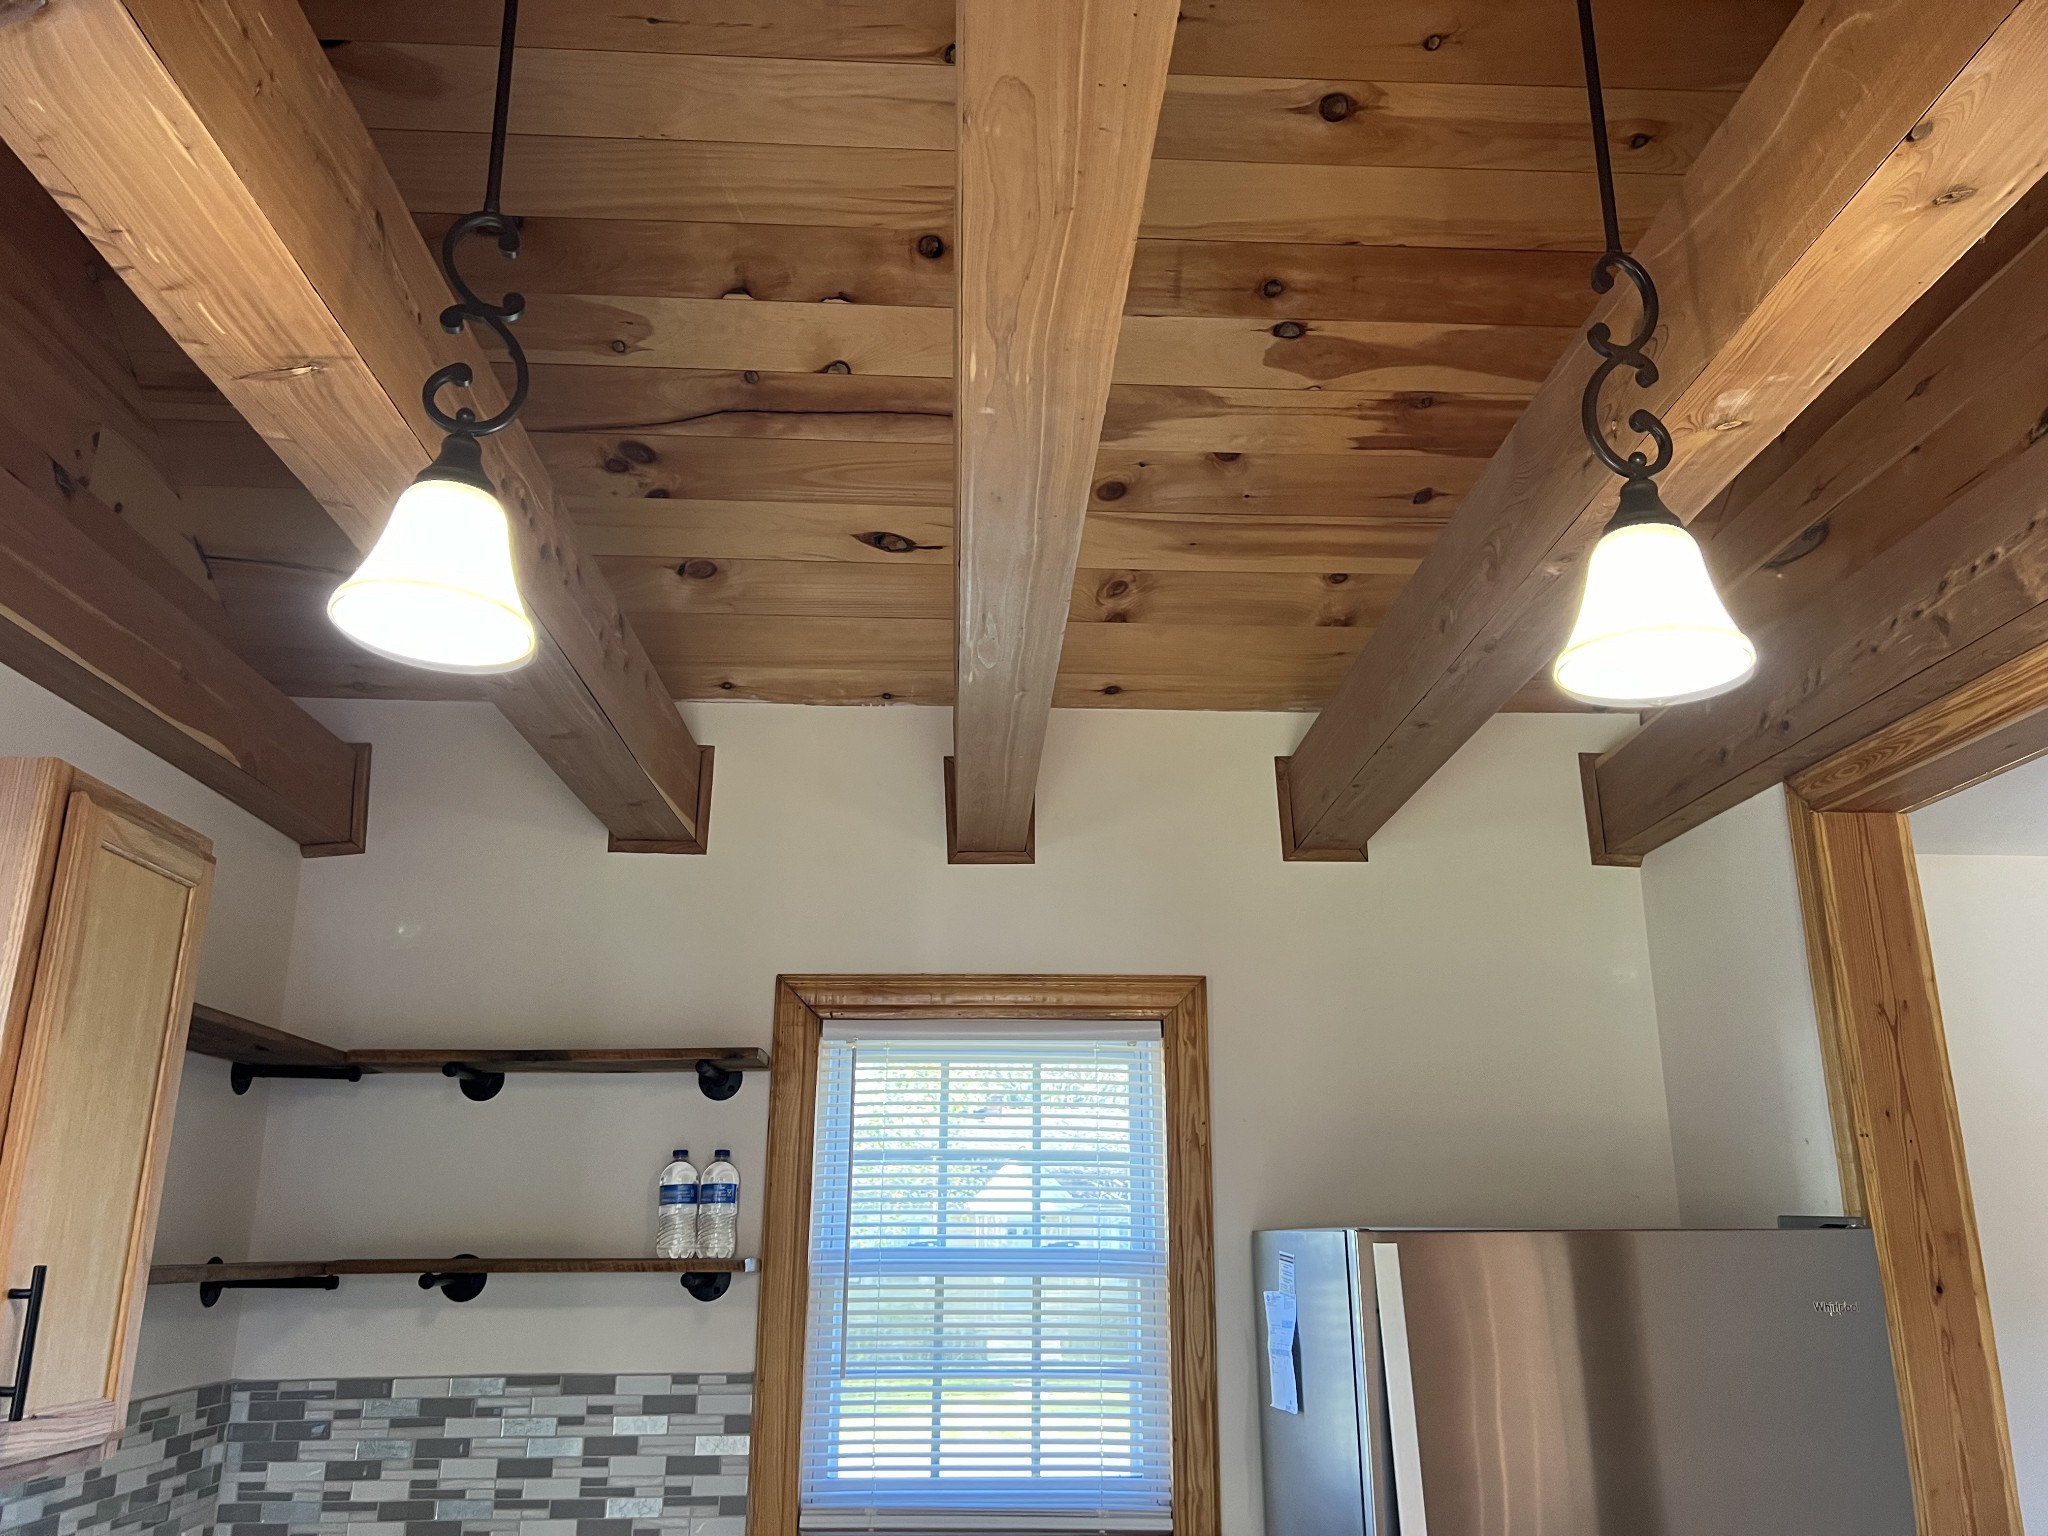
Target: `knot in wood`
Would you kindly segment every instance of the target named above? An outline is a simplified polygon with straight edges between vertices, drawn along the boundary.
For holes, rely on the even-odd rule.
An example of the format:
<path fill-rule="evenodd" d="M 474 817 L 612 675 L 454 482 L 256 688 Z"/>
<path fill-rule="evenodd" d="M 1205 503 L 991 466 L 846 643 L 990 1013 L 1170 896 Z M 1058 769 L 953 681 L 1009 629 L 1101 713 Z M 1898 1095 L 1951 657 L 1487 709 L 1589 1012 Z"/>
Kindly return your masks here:
<path fill-rule="evenodd" d="M 1355 110 L 1355 104 L 1350 96 L 1342 92 L 1332 92 L 1322 96 L 1318 103 L 1318 112 L 1323 120 L 1330 123 L 1339 123 L 1349 118 Z"/>
<path fill-rule="evenodd" d="M 920 236 L 916 243 L 917 254 L 926 259 L 939 259 L 945 254 L 946 244 L 943 238 L 936 234 L 928 233 Z"/>
<path fill-rule="evenodd" d="M 886 531 L 871 531 L 854 536 L 858 541 L 870 547 L 889 553 L 905 553 L 914 551 L 920 547 L 912 539 L 897 533 Z"/>
<path fill-rule="evenodd" d="M 1269 299 L 1275 299 L 1283 295 L 1286 291 L 1286 284 L 1278 278 L 1269 278 L 1260 285 L 1259 291 L 1262 297 Z"/>
<path fill-rule="evenodd" d="M 1301 322 L 1289 320 L 1281 322 L 1272 327 L 1271 334 L 1279 339 L 1288 340 L 1301 339 L 1306 333 L 1306 328 Z"/>
<path fill-rule="evenodd" d="M 1095 493 L 1097 498 L 1104 501 L 1117 501 L 1127 494 L 1128 486 L 1123 482 L 1111 479 L 1098 486 Z"/>
<path fill-rule="evenodd" d="M 655 450 L 646 444 L 635 440 L 622 440 L 619 445 L 620 452 L 629 460 L 643 465 L 655 462 L 658 456 Z"/>
<path fill-rule="evenodd" d="M 831 361 L 820 370 L 821 373 L 836 375 L 850 375 L 853 371 L 849 362 L 841 359 Z"/>
<path fill-rule="evenodd" d="M 694 559 L 685 562 L 678 567 L 678 574 L 686 578 L 696 580 L 705 580 L 714 577 L 718 571 L 718 566 L 714 561 L 703 559 Z"/>

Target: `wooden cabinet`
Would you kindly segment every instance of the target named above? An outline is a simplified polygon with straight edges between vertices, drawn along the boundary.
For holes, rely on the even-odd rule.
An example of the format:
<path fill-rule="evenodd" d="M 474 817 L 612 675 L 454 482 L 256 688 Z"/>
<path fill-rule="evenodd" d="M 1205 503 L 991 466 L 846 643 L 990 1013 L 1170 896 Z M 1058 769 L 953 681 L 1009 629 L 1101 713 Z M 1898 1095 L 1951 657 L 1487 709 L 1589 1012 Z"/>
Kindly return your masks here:
<path fill-rule="evenodd" d="M 27 1392 L 0 1398 L 0 1466 L 11 1467 L 102 1442 L 124 1419 L 213 866 L 209 841 L 55 759 L 0 759 L 0 1273 L 8 1290 L 0 1316 L 0 1389 L 17 1384 L 25 1353 L 33 1356 Z M 35 1271 L 44 1274 L 31 1351 L 23 1348 Z"/>

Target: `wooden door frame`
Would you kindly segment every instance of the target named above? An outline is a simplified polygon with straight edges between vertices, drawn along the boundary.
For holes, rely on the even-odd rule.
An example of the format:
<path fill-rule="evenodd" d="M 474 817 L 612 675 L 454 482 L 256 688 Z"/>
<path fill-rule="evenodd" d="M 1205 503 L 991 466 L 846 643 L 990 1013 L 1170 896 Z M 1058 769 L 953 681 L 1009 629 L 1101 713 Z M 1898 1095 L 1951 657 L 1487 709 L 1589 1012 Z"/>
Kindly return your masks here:
<path fill-rule="evenodd" d="M 1214 1233 L 1209 1120 L 1206 981 L 1194 976 L 807 975 L 778 977 L 776 988 L 748 1525 L 749 1536 L 796 1536 L 801 1450 L 803 1353 L 808 1307 L 808 1254 L 818 1057 L 824 1024 L 832 1019 L 1086 1019 L 1160 1022 L 1165 1050 L 1168 1186 L 1173 1530 L 1180 1536 L 1213 1536 L 1220 1528 Z"/>
<path fill-rule="evenodd" d="M 1907 814 L 2048 751 L 2048 649 L 2043 647 L 1943 696 L 1797 776 L 1785 789 L 1845 1210 L 1866 1216 L 1873 1230 L 1883 1282 L 1920 1536 L 2020 1536 L 2022 1523 L 1980 1243 Z"/>

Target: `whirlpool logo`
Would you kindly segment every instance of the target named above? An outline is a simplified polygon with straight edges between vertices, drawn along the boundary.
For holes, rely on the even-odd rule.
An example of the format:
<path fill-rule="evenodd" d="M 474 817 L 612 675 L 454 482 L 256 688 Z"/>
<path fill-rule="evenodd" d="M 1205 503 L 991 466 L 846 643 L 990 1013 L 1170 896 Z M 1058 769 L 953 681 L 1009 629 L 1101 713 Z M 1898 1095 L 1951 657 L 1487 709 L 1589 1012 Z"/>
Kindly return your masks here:
<path fill-rule="evenodd" d="M 1813 1303 L 1815 1311 L 1829 1318 L 1839 1318 L 1856 1313 L 1859 1309 L 1859 1303 L 1853 1300 L 1818 1300 Z"/>

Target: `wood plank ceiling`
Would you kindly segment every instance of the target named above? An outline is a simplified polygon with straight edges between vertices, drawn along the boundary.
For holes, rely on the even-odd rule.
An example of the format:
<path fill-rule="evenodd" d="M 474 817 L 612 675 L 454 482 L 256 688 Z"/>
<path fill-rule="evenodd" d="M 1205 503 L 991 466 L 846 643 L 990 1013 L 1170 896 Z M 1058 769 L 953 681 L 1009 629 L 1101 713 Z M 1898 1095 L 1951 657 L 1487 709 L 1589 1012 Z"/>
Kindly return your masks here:
<path fill-rule="evenodd" d="M 526 423 L 579 528 L 675 696 L 817 702 L 950 702 L 953 678 L 953 0 L 526 0 L 505 204 L 525 217 L 526 252 L 501 275 L 487 249 L 468 254 L 480 287 L 517 286 L 531 301 L 521 332 L 538 365 Z M 1586 315 L 1598 220 L 1572 7 L 1563 0 L 1184 0 L 1070 612 L 1057 704 L 1301 710 L 1319 707 Z M 129 341 L 215 580 L 251 660 L 289 693 L 460 697 L 467 684 L 379 664 L 327 630 L 320 604 L 353 555 L 331 520 L 139 314 Z M 306 10 L 425 231 L 434 236 L 480 194 L 498 0 L 307 0 Z M 1646 0 L 1602 17 L 1624 233 L 1641 232 L 1797 9 L 1794 0 Z M 1562 704 L 1544 685 L 1523 695 L 1530 708 Z"/>

